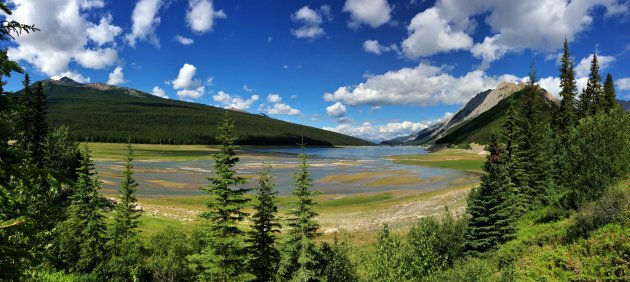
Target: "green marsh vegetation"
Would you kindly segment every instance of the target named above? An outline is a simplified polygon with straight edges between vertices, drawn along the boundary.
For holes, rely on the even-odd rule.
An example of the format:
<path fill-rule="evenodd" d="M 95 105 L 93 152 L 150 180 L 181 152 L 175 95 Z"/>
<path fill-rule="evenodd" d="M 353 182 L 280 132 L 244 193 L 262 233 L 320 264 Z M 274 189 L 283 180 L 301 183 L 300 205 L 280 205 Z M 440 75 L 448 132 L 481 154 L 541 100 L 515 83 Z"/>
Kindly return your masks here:
<path fill-rule="evenodd" d="M 285 203 L 290 208 L 283 214 L 279 214 L 281 200 L 276 198 L 268 167 L 262 166 L 255 196 L 245 196 L 244 178 L 233 170 L 238 161 L 234 123 L 226 113 L 216 133 L 221 146 L 213 153 L 215 175 L 209 178 L 203 211 L 196 223 L 186 224 L 188 232 L 170 221 L 142 216 L 136 208 L 133 147 L 129 146 L 116 203 L 104 200 L 89 148 L 80 149 L 68 127 L 47 126 L 45 89 L 38 84 L 32 90 L 27 74 L 24 80 L 25 89 L 19 97 L 0 92 L 0 281 L 15 281 L 348 281 L 587 280 L 628 280 L 630 271 L 629 253 L 629 233 L 630 116 L 610 102 L 615 96 L 611 78 L 602 85 L 595 56 L 593 60 L 589 82 L 577 104 L 572 60 L 566 42 L 561 71 L 563 103 L 550 112 L 544 102 L 533 71 L 520 103 L 511 105 L 503 129 L 490 139 L 480 186 L 471 191 L 465 216 L 454 216 L 448 209 L 441 216 L 420 218 L 408 232 L 397 232 L 385 224 L 373 242 L 358 250 L 343 240 L 322 243 L 317 192 L 312 190 L 307 156 L 302 153 L 294 177 L 295 190 Z M 13 33 L 37 31 L 34 27 L 12 22 L 0 28 L 0 39 L 8 41 Z M 23 70 L 0 51 L 0 79 Z M 391 200 L 385 193 L 382 198 L 366 196 L 363 200 L 374 204 Z M 327 204 L 353 205 L 342 198 Z M 156 232 L 153 226 L 172 226 Z M 4 13 L 11 13 L 4 4 L 0 4 Z"/>

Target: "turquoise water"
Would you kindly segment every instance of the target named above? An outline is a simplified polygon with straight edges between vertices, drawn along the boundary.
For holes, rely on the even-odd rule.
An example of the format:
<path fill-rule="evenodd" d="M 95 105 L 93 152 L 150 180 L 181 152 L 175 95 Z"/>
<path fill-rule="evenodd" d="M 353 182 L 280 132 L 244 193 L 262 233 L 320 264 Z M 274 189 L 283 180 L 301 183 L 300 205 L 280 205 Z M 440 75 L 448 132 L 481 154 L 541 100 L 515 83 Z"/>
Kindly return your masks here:
<path fill-rule="evenodd" d="M 371 147 L 310 148 L 305 151 L 309 156 L 310 172 L 314 182 L 313 188 L 325 194 L 347 194 L 371 192 L 382 192 L 392 190 L 407 189 L 427 191 L 437 190 L 460 185 L 477 181 L 477 177 L 461 171 L 447 169 L 433 168 L 396 164 L 386 159 L 387 156 L 422 154 L 428 153 L 423 148 L 415 147 L 387 147 L 373 146 Z M 169 161 L 165 162 L 135 162 L 136 172 L 135 176 L 140 185 L 138 192 L 138 196 L 149 196 L 202 195 L 206 193 L 197 188 L 208 185 L 207 177 L 212 174 L 212 161 Z M 280 148 L 244 148 L 243 150 L 250 153 L 258 153 L 254 158 L 249 154 L 243 157 L 237 168 L 238 172 L 253 175 L 258 173 L 262 161 L 272 161 L 272 174 L 280 195 L 289 195 L 293 189 L 292 177 L 295 172 L 298 161 L 297 155 L 302 151 L 298 148 L 284 147 Z M 425 179 L 431 178 L 439 180 L 407 185 L 369 187 L 366 183 L 377 178 L 372 178 L 353 183 L 323 183 L 318 180 L 331 175 L 365 172 L 382 172 L 406 170 L 412 175 Z M 96 164 L 102 179 L 106 181 L 104 188 L 109 189 L 117 189 L 119 179 L 110 177 L 108 173 L 115 172 L 120 169 L 121 162 L 109 162 L 101 161 Z M 163 186 L 150 181 L 156 180 L 183 184 L 187 187 L 176 188 Z M 250 187 L 255 184 L 255 179 L 245 186 Z M 458 180 L 456 184 L 452 182 Z"/>

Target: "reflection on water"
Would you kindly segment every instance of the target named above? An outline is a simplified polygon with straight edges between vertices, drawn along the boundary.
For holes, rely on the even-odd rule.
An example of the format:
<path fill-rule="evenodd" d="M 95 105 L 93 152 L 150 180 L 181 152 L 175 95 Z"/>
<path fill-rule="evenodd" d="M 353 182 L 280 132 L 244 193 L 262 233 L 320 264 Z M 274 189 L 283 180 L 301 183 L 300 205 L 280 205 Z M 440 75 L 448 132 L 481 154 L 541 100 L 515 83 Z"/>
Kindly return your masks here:
<path fill-rule="evenodd" d="M 384 158 L 388 156 L 418 154 L 428 153 L 421 147 L 374 147 L 307 148 L 306 152 L 309 156 L 310 173 L 314 181 L 314 188 L 326 194 L 346 194 L 370 192 L 379 192 L 402 189 L 416 189 L 426 191 L 436 190 L 476 182 L 477 178 L 464 172 L 448 169 L 431 168 L 396 164 Z M 138 191 L 139 196 L 186 195 L 202 195 L 206 193 L 193 187 L 207 186 L 207 178 L 212 172 L 212 161 L 198 160 L 192 161 L 135 162 L 135 177 L 140 185 Z M 251 186 L 255 184 L 255 177 L 262 161 L 272 161 L 272 172 L 277 189 L 281 195 L 289 195 L 293 189 L 292 176 L 298 161 L 297 156 L 302 151 L 298 148 L 244 148 L 237 170 L 244 175 L 252 178 L 247 185 Z M 100 161 L 96 163 L 98 171 L 106 189 L 116 189 L 120 179 L 114 176 L 120 175 L 120 162 Z M 419 183 L 407 182 L 393 185 L 387 181 L 375 181 L 381 178 L 395 180 L 397 175 L 416 176 L 424 180 Z M 326 177 L 330 179 L 342 179 L 338 181 L 324 182 L 318 181 Z M 345 174 L 356 174 L 362 178 L 344 177 Z"/>

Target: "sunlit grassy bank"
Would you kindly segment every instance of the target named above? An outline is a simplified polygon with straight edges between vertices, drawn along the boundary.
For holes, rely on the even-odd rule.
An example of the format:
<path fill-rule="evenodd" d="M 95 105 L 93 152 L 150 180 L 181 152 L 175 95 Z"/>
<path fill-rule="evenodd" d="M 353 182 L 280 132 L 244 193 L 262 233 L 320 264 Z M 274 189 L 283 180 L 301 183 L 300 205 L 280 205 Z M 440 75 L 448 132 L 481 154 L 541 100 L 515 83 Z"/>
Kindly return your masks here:
<path fill-rule="evenodd" d="M 470 172 L 478 173 L 482 172 L 481 167 L 485 160 L 485 154 L 475 151 L 460 149 L 444 149 L 430 154 L 394 156 L 389 158 L 394 162 L 401 164 L 422 166 L 440 168 L 444 168 L 462 170 Z"/>
<path fill-rule="evenodd" d="M 135 160 L 146 161 L 167 161 L 200 160 L 210 159 L 212 153 L 217 151 L 211 145 L 167 145 L 145 144 L 133 144 Z M 116 143 L 87 143 L 92 153 L 93 159 L 98 160 L 123 160 L 127 151 L 126 144 Z"/>

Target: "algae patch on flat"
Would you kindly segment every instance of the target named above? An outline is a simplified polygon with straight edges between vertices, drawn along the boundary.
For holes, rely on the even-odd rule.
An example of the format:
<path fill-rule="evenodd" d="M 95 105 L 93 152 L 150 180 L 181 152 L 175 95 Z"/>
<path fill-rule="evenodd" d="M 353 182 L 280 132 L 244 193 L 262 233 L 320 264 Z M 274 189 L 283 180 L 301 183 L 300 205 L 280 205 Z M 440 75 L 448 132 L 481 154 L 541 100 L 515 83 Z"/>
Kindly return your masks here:
<path fill-rule="evenodd" d="M 346 184 L 353 183 L 357 183 L 361 182 L 368 181 L 375 178 L 387 176 L 406 175 L 410 175 L 414 174 L 413 172 L 404 170 L 393 170 L 391 171 L 376 171 L 364 172 L 345 174 L 340 174 L 330 175 L 325 177 L 318 180 L 318 182 L 335 183 L 342 183 Z"/>
<path fill-rule="evenodd" d="M 166 188 L 185 189 L 194 189 L 199 188 L 199 185 L 193 184 L 181 183 L 164 180 L 148 180 L 146 181 Z"/>
<path fill-rule="evenodd" d="M 414 175 L 393 175 L 391 176 L 385 176 L 371 181 L 366 184 L 369 187 L 380 187 L 384 186 L 403 185 L 412 185 L 421 184 L 425 182 L 423 179 Z"/>

